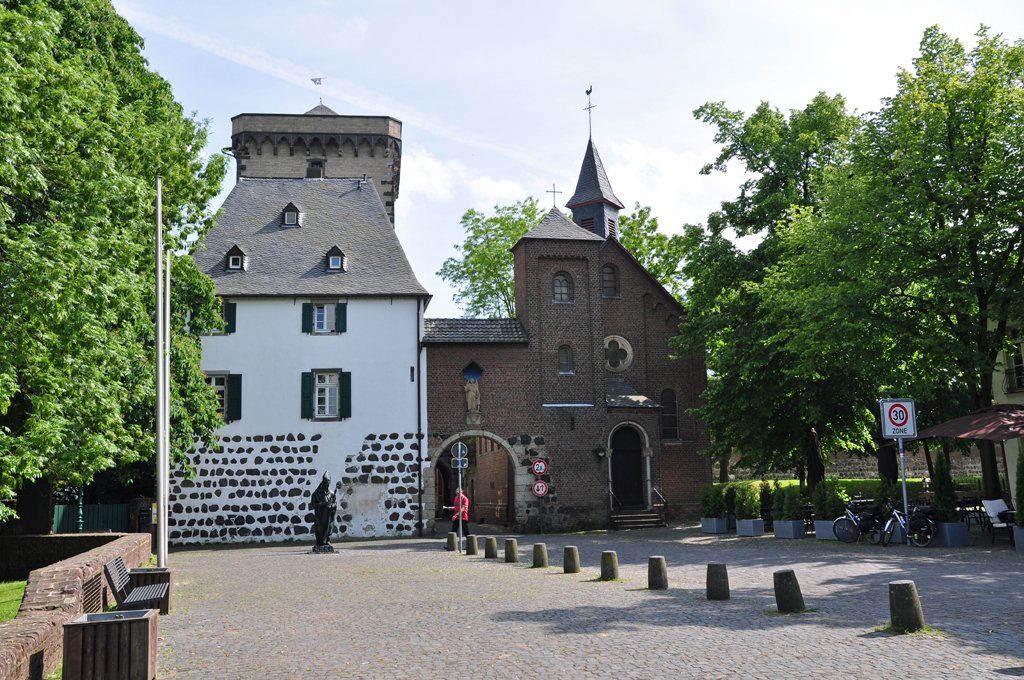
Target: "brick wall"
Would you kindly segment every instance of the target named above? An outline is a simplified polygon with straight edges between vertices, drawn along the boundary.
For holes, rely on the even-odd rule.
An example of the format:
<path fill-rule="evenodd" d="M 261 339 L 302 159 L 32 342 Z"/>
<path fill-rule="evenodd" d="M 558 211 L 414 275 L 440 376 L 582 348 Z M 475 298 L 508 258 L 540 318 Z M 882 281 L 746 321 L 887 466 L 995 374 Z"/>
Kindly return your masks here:
<path fill-rule="evenodd" d="M 114 600 L 107 595 L 107 584 L 102 571 L 104 563 L 120 555 L 129 569 L 149 561 L 151 538 L 149 534 L 107 534 L 108 542 L 78 555 L 32 571 L 29 575 L 24 598 L 16 619 L 0 623 L 0 680 L 36 680 L 54 672 L 60 662 L 63 639 L 63 624 L 83 613 L 83 587 L 99 578 L 103 602 Z"/>

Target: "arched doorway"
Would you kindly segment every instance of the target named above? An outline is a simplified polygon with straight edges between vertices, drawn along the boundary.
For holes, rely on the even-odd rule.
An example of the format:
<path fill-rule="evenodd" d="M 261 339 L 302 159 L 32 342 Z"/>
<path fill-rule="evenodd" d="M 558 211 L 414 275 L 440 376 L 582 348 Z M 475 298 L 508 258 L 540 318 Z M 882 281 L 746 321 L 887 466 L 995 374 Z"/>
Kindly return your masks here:
<path fill-rule="evenodd" d="M 624 426 L 617 429 L 611 437 L 611 456 L 610 463 L 611 485 L 615 500 L 620 507 L 615 509 L 633 510 L 646 508 L 644 480 L 643 439 L 637 429 L 631 426 Z"/>
<path fill-rule="evenodd" d="M 452 446 L 459 441 L 465 444 L 468 450 L 467 458 L 468 464 L 461 472 L 462 489 L 470 501 L 470 523 L 477 529 L 476 525 L 484 525 L 484 533 L 489 525 L 495 529 L 516 524 L 517 518 L 516 458 L 504 440 L 488 432 L 480 430 L 468 430 L 448 438 L 433 450 L 432 457 L 435 463 L 431 467 L 434 475 L 433 486 L 434 518 L 446 524 L 451 517 L 451 511 L 441 509 L 451 505 L 459 478 L 459 472 L 452 463 Z"/>

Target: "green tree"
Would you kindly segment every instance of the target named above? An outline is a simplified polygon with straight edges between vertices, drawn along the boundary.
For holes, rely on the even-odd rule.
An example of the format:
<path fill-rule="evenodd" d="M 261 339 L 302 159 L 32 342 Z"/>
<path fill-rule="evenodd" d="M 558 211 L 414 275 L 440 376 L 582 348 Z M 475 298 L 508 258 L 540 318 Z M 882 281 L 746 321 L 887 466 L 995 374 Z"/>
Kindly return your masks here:
<path fill-rule="evenodd" d="M 658 218 L 651 215 L 651 208 L 636 203 L 633 212 L 629 215 L 620 215 L 618 222 L 619 241 L 657 281 L 678 299 L 681 299 L 683 287 L 682 266 L 684 251 L 684 238 L 679 234 L 669 235 L 659 230 Z"/>
<path fill-rule="evenodd" d="M 493 216 L 488 216 L 474 209 L 467 210 L 460 221 L 466 236 L 462 244 L 454 246 L 460 255 L 446 259 L 438 273 L 442 279 L 456 286 L 456 301 L 464 310 L 466 317 L 510 318 L 515 316 L 512 248 L 521 237 L 540 223 L 544 216 L 535 198 L 529 197 L 510 206 L 495 206 Z"/>
<path fill-rule="evenodd" d="M 20 486 L 19 511 L 27 508 L 25 487 L 37 479 L 84 485 L 97 471 L 152 456 L 154 423 L 154 283 L 153 270 L 154 176 L 163 175 L 166 240 L 177 249 L 212 226 L 213 216 L 206 207 L 218 191 L 226 164 L 220 156 L 206 163 L 198 156 L 206 141 L 206 124 L 184 115 L 167 82 L 147 68 L 139 37 L 105 0 L 25 0 L 0 4 L 0 221 L 0 383 L 0 518 L 12 514 L 8 502 Z M 211 393 L 198 370 L 198 336 L 218 323 L 212 286 L 186 257 L 175 258 L 172 430 L 176 457 L 192 446 L 193 436 L 209 437 L 217 425 Z"/>
<path fill-rule="evenodd" d="M 710 377 L 701 414 L 712 436 L 711 456 L 725 456 L 734 448 L 742 452 L 741 464 L 761 473 L 777 470 L 802 470 L 812 426 L 817 429 L 825 452 L 864 444 L 868 415 L 859 398 L 858 376 L 847 371 L 841 356 L 825 353 L 817 358 L 818 373 L 810 376 L 798 370 L 803 359 L 785 340 L 794 320 L 763 293 L 764 280 L 780 262 L 782 234 L 792 207 L 816 208 L 826 169 L 842 161 L 855 118 L 846 113 L 843 97 L 820 94 L 805 108 L 784 114 L 763 102 L 751 116 L 727 109 L 722 103 L 708 103 L 694 111 L 696 118 L 716 126 L 715 142 L 722 146 L 718 158 L 701 171 L 707 173 L 741 165 L 746 174 L 736 199 L 726 202 L 708 218 L 707 226 L 689 226 L 684 233 L 687 320 L 676 343 L 682 351 L 706 351 Z M 733 244 L 734 235 L 760 237 L 758 245 L 748 252 Z"/>
<path fill-rule="evenodd" d="M 924 422 L 993 403 L 992 374 L 1001 350 L 1008 344 L 1010 325 L 1024 318 L 1024 166 L 1019 160 L 1024 146 L 1024 43 L 1009 43 L 982 28 L 972 51 L 934 26 L 926 31 L 912 69 L 898 73 L 896 94 L 884 100 L 880 111 L 865 116 L 863 127 L 852 137 L 849 163 L 829 176 L 819 210 L 796 213 L 787 238 L 787 262 L 776 270 L 777 286 L 797 320 L 785 342 L 811 353 L 843 336 L 857 366 L 870 366 L 883 393 L 897 390 L 933 407 Z M 1001 493 L 993 448 L 981 449 L 986 496 Z"/>

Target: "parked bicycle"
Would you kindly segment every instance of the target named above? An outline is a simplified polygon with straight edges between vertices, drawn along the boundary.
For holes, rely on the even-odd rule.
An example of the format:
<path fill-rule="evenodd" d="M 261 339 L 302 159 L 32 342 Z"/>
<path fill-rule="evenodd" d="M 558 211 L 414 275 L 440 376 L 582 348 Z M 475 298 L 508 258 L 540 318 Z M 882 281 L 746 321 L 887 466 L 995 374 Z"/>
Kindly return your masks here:
<path fill-rule="evenodd" d="M 860 501 L 852 501 L 847 505 L 844 515 L 836 519 L 833 523 L 833 533 L 841 541 L 848 543 L 858 542 L 862 536 L 867 536 L 872 545 L 878 544 L 882 539 L 883 525 L 879 514 L 873 503 Z"/>
<path fill-rule="evenodd" d="M 903 511 L 887 502 L 887 506 L 892 514 L 885 524 L 881 541 L 883 546 L 888 546 L 898 524 L 909 539 L 910 544 L 919 547 L 927 547 L 932 543 L 936 530 L 935 524 L 929 516 L 927 508 L 915 507 L 911 509 L 909 524 Z"/>

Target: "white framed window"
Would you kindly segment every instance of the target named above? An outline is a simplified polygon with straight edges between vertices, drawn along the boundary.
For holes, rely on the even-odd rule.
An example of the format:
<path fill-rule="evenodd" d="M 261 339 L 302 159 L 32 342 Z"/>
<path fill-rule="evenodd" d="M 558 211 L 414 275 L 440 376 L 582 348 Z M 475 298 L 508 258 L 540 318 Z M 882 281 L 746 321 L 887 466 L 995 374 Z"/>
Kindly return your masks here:
<path fill-rule="evenodd" d="M 338 390 L 339 382 L 337 372 L 316 372 L 315 377 L 315 418 L 338 418 Z"/>
<path fill-rule="evenodd" d="M 339 255 L 331 255 L 328 259 L 328 268 L 332 270 L 342 270 L 342 262 L 343 258 Z"/>
<path fill-rule="evenodd" d="M 288 211 L 284 213 L 284 224 L 290 226 L 294 226 L 298 224 L 298 213 L 293 211 Z"/>
<path fill-rule="evenodd" d="M 243 265 L 243 257 L 240 255 L 230 255 L 228 259 L 228 269 L 234 270 L 238 270 L 242 269 Z"/>
<path fill-rule="evenodd" d="M 566 345 L 564 345 L 558 348 L 558 373 L 561 375 L 573 375 L 574 373 L 572 351 L 570 347 Z"/>
<path fill-rule="evenodd" d="M 210 374 L 205 377 L 206 383 L 212 387 L 216 394 L 218 415 L 224 418 L 227 401 L 228 385 L 228 374 Z"/>
<path fill-rule="evenodd" d="M 331 333 L 335 331 L 335 304 L 331 303 L 313 303 L 313 333 Z"/>

